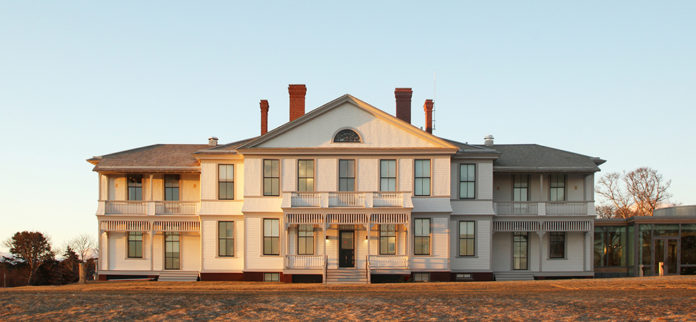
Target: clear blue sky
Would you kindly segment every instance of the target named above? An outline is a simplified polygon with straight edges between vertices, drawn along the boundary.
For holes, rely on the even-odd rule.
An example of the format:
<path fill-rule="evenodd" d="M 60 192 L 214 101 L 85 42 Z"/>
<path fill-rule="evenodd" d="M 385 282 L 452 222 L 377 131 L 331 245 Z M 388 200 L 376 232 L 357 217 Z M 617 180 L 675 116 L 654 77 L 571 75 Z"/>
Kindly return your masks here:
<path fill-rule="evenodd" d="M 110 3 L 90 1 L 0 1 L 0 132 L 2 176 L 0 187 L 0 240 L 19 230 L 39 230 L 49 234 L 57 246 L 84 231 L 96 235 L 97 177 L 85 158 L 155 143 L 204 143 L 214 135 L 227 142 L 259 134 L 259 98 L 270 100 L 270 128 L 280 125 L 288 119 L 287 84 L 306 83 L 308 111 L 347 92 L 393 114 L 395 87 L 413 87 L 413 124 L 423 126 L 422 101 L 435 95 L 436 135 L 481 144 L 485 135 L 494 134 L 497 143 L 538 143 L 607 159 L 603 172 L 629 170 L 641 166 L 652 166 L 672 180 L 673 200 L 687 204 L 696 204 L 696 175 L 691 160 L 696 159 L 696 58 L 696 1 L 492 1 L 439 3 L 394 1 L 344 2 L 236 2 L 114 1 Z"/>

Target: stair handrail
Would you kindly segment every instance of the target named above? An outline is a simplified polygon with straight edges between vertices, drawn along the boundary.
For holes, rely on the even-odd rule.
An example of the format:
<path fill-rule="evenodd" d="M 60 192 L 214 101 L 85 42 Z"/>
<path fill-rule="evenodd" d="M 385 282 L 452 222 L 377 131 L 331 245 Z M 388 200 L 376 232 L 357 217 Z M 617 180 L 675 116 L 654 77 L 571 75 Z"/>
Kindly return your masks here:
<path fill-rule="evenodd" d="M 323 280 L 324 284 L 329 284 L 327 283 L 328 273 L 328 256 L 326 253 L 324 256 L 324 275 Z"/>
<path fill-rule="evenodd" d="M 366 279 L 368 284 L 372 283 L 371 282 L 371 276 L 370 271 L 371 269 L 369 259 L 369 255 L 367 255 L 366 258 Z"/>

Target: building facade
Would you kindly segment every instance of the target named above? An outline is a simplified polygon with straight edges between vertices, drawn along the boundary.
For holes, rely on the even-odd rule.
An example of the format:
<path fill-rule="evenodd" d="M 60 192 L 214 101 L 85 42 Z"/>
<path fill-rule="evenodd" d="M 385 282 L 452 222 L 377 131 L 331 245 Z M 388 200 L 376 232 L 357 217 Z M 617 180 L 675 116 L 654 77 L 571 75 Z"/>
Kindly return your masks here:
<path fill-rule="evenodd" d="M 101 279 L 149 275 L 164 280 L 252 280 L 337 283 L 346 282 L 492 280 L 574 277 L 593 277 L 594 175 L 604 160 L 534 144 L 496 145 L 490 136 L 480 146 L 432 136 L 432 100 L 425 100 L 426 127 L 424 131 L 410 124 L 412 89 L 396 88 L 396 117 L 347 94 L 305 114 L 305 85 L 290 85 L 290 122 L 268 132 L 269 102 L 261 100 L 261 135 L 229 144 L 218 144 L 214 137 L 205 145 L 152 145 L 89 159 L 99 177 L 98 225 L 99 229 L 99 275 Z"/>

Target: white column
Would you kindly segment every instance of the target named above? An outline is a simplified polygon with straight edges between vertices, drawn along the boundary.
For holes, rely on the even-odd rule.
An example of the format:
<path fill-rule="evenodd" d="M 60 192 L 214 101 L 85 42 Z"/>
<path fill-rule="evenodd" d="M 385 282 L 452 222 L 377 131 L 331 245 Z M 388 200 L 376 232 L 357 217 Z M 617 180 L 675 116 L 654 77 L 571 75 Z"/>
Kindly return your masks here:
<path fill-rule="evenodd" d="M 154 230 L 151 230 L 149 234 L 150 236 L 150 270 L 153 271 L 154 271 Z"/>
<path fill-rule="evenodd" d="M 544 256 L 543 255 L 543 237 L 546 232 L 544 231 L 537 231 L 537 233 L 539 240 L 539 272 L 542 272 L 543 270 L 543 264 L 542 266 Z"/>
<path fill-rule="evenodd" d="M 108 243 L 109 245 L 108 235 L 109 235 L 108 231 L 107 231 L 103 233 L 103 237 L 104 241 L 102 245 L 103 245 L 103 253 L 100 254 L 100 257 L 102 257 L 102 265 L 104 270 L 109 270 L 109 259 L 108 261 L 109 254 L 109 250 Z"/>

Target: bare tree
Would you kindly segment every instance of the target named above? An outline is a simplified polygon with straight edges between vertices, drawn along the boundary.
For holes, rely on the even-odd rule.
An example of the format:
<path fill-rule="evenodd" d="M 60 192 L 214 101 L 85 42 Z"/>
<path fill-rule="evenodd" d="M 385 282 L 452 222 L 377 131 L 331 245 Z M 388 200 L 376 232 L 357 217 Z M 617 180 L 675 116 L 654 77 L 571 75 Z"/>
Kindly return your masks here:
<path fill-rule="evenodd" d="M 31 284 L 33 277 L 41 265 L 46 261 L 54 259 L 55 255 L 51 249 L 50 241 L 41 232 L 32 232 L 25 231 L 19 232 L 5 242 L 5 246 L 9 248 L 11 253 L 26 263 L 29 268 L 29 272 L 27 280 L 27 284 Z"/>
<path fill-rule="evenodd" d="M 94 253 L 94 249 L 96 248 L 96 244 L 94 240 L 91 235 L 87 234 L 82 234 L 77 237 L 73 239 L 68 243 L 69 247 L 73 249 L 79 255 L 82 262 L 86 261 L 89 255 Z"/>
<path fill-rule="evenodd" d="M 652 216 L 655 209 L 660 205 L 668 201 L 671 196 L 667 191 L 671 184 L 671 180 L 666 180 L 654 169 L 646 167 L 642 167 L 627 173 L 622 174 L 616 173 L 608 173 L 600 178 L 597 187 L 597 193 L 605 199 L 609 203 L 597 206 L 597 212 L 601 218 L 627 218 L 631 216 Z"/>

